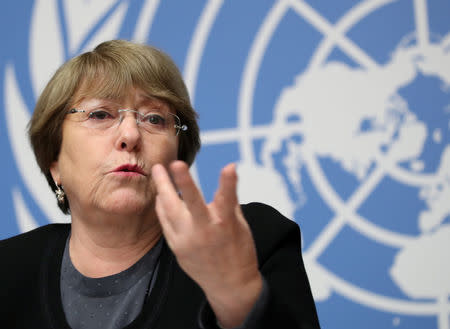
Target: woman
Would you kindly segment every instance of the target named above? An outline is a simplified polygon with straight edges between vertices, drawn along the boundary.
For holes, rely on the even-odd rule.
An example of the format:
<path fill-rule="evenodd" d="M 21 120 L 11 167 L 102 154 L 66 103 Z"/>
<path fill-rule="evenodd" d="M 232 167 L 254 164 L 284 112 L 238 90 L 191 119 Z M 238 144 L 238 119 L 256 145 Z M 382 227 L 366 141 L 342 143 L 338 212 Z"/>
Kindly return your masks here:
<path fill-rule="evenodd" d="M 276 210 L 261 204 L 239 205 L 236 193 L 237 176 L 233 164 L 226 166 L 221 173 L 218 190 L 212 203 L 206 204 L 188 171 L 200 146 L 199 133 L 196 116 L 180 73 L 170 58 L 155 48 L 119 40 L 101 43 L 96 48 L 69 61 L 58 70 L 48 84 L 39 99 L 29 126 L 30 139 L 39 165 L 56 197 L 62 211 L 71 215 L 71 225 L 49 225 L 1 242 L 0 255 L 7 271 L 2 271 L 1 281 L 6 287 L 2 311 L 8 327 L 21 328 L 319 328 L 318 321 L 307 278 L 301 258 L 298 226 L 282 217 Z"/>

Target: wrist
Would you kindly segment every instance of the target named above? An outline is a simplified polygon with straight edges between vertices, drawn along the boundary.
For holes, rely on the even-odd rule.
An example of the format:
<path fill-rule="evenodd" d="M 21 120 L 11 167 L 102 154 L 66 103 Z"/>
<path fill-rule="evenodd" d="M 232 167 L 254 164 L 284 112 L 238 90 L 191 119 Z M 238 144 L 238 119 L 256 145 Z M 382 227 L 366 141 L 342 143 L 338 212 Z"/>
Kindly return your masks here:
<path fill-rule="evenodd" d="M 234 288 L 224 289 L 221 293 L 216 292 L 210 295 L 206 293 L 206 297 L 216 317 L 218 326 L 225 329 L 237 327 L 242 324 L 258 299 L 262 291 L 263 285 L 262 275 L 258 271 L 254 278 L 238 285 Z"/>

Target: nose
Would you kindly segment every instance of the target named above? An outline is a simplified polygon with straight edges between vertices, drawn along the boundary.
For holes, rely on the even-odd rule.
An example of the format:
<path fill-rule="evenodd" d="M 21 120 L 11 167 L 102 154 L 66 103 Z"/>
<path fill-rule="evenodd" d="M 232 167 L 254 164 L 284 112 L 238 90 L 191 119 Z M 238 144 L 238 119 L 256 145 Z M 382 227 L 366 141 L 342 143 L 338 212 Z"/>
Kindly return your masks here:
<path fill-rule="evenodd" d="M 134 113 L 130 112 L 124 112 L 117 128 L 118 136 L 116 142 L 116 148 L 130 152 L 135 151 L 140 147 L 141 143 L 141 133 Z"/>

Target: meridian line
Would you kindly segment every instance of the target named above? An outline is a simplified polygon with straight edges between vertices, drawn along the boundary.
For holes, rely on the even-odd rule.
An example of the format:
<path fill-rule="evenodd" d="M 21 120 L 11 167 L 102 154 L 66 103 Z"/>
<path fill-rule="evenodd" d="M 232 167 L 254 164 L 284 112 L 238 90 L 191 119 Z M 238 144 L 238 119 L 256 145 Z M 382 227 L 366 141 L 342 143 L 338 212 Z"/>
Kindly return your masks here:
<path fill-rule="evenodd" d="M 245 63 L 242 81 L 240 87 L 238 102 L 238 125 L 243 129 L 249 130 L 251 126 L 250 118 L 253 107 L 253 98 L 258 72 L 260 66 L 269 42 L 278 24 L 288 7 L 288 0 L 280 0 L 272 7 L 256 34 L 256 36 L 252 43 Z M 254 156 L 252 150 L 252 146 L 249 139 L 249 133 L 244 131 L 240 144 L 240 149 L 241 157 L 246 163 L 250 164 L 255 162 Z"/>
<path fill-rule="evenodd" d="M 223 3 L 223 0 L 209 0 L 202 12 L 195 29 L 187 52 L 187 56 L 184 67 L 184 74 L 185 82 L 191 98 L 191 102 L 194 103 L 195 89 L 197 81 L 197 77 L 201 58 L 213 24 L 218 13 Z"/>
<path fill-rule="evenodd" d="M 215 18 L 221 7 L 223 2 L 222 0 L 210 0 L 207 4 L 202 12 L 197 25 L 193 33 L 192 38 L 187 51 L 187 57 L 185 61 L 183 75 L 185 79 L 185 83 L 190 95 L 191 103 L 194 104 L 195 90 L 200 63 L 209 34 Z M 191 165 L 190 172 L 196 184 L 201 185 L 196 164 L 196 161 Z"/>
<path fill-rule="evenodd" d="M 448 297 L 447 295 L 443 295 L 438 298 L 439 308 L 440 308 L 438 316 L 439 329 L 449 329 L 450 323 L 450 307 L 447 307 L 450 305 L 448 302 Z"/>
<path fill-rule="evenodd" d="M 358 22 L 372 12 L 378 9 L 378 8 L 396 0 L 370 0 L 361 2 L 349 10 L 334 26 L 336 32 L 343 35 Z M 320 66 L 322 62 L 324 62 L 326 58 L 330 53 L 331 50 L 335 45 L 334 41 L 327 37 L 321 43 L 318 47 L 317 51 L 312 57 L 310 63 L 310 67 L 313 68 Z"/>
<path fill-rule="evenodd" d="M 352 222 L 357 222 L 357 219 L 354 215 L 355 211 L 382 179 L 385 174 L 381 168 L 377 168 L 365 182 L 361 185 L 357 189 L 349 200 L 347 204 L 343 203 L 340 198 L 336 195 L 321 171 L 318 163 L 310 151 L 305 151 L 305 161 L 312 180 L 320 193 L 329 206 L 334 210 L 336 214 L 330 222 L 325 227 L 311 245 L 307 251 L 308 257 L 316 259 L 325 249 L 331 241 L 335 238 L 342 228 L 345 221 Z M 345 220 L 346 217 L 354 219 L 351 220 Z M 359 227 L 363 227 L 361 224 Z"/>
<path fill-rule="evenodd" d="M 379 242 L 386 245 L 390 245 L 394 247 L 401 248 L 408 244 L 416 238 L 397 233 L 394 233 L 390 231 L 379 227 L 362 217 L 358 215 L 356 211 L 367 198 L 383 178 L 388 174 L 382 166 L 376 168 L 367 180 L 363 184 L 350 198 L 345 207 L 346 210 L 345 214 L 349 225 L 356 230 L 375 241 Z"/>
<path fill-rule="evenodd" d="M 385 170 L 381 167 L 377 167 L 373 172 L 356 191 L 352 195 L 347 202 L 346 209 L 353 212 L 360 207 L 360 206 L 367 198 L 373 190 L 379 183 L 383 179 L 386 174 Z"/>
<path fill-rule="evenodd" d="M 316 11 L 304 2 L 299 0 L 290 0 L 292 6 L 298 13 L 301 16 L 314 27 L 328 38 L 335 41 L 335 43 L 339 45 L 341 49 L 362 66 L 369 68 L 377 68 L 378 64 L 357 45 L 345 36 Z"/>
<path fill-rule="evenodd" d="M 330 187 L 328 183 L 324 177 L 319 165 L 313 155 L 311 150 L 305 148 L 303 154 L 308 172 L 309 172 L 312 180 L 324 200 L 331 208 L 336 210 L 336 215 L 332 219 L 316 237 L 306 252 L 305 257 L 316 260 L 325 249 L 328 246 L 341 230 L 345 222 L 342 211 L 337 211 L 340 207 L 339 198 Z"/>
<path fill-rule="evenodd" d="M 351 300 L 370 307 L 390 313 L 394 312 L 412 315 L 437 315 L 443 311 L 439 309 L 440 305 L 432 302 L 413 302 L 395 299 L 391 297 L 381 296 L 375 293 L 370 292 L 355 285 L 347 282 L 337 276 L 325 268 L 320 264 L 316 262 L 317 270 L 327 277 L 327 281 L 337 292 Z M 443 310 L 450 311 L 450 305 L 443 305 Z"/>
<path fill-rule="evenodd" d="M 448 33 L 446 37 L 442 40 L 441 44 L 442 44 L 444 49 L 448 51 L 450 51 L 450 33 Z M 449 111 L 448 109 L 447 111 Z"/>
<path fill-rule="evenodd" d="M 313 156 L 305 157 L 306 163 L 312 179 L 327 204 L 334 210 L 336 214 L 328 225 L 332 225 L 332 223 L 336 221 L 340 223 L 345 217 L 349 226 L 375 241 L 401 249 L 416 238 L 404 234 L 394 233 L 386 229 L 378 227 L 357 214 L 356 211 L 382 179 L 388 174 L 385 167 L 381 166 L 377 167 L 374 171 L 354 193 L 346 204 L 336 194 L 322 172 L 319 165 Z M 325 243 L 335 237 L 329 236 L 322 238 L 320 234 L 310 247 L 307 252 L 313 254 L 309 257 L 317 257 L 326 247 Z M 335 230 L 328 231 L 326 226 L 322 232 L 327 235 L 332 233 L 337 234 Z"/>
<path fill-rule="evenodd" d="M 244 132 L 242 128 L 229 128 L 214 130 L 207 131 L 201 133 L 202 145 L 219 144 L 229 142 L 234 142 L 238 141 L 244 137 L 242 136 L 247 136 L 251 139 L 263 138 L 267 138 L 267 136 L 274 133 L 274 131 L 278 131 L 282 130 L 282 133 L 277 134 L 289 135 L 293 133 L 301 131 L 302 127 L 302 123 L 287 123 L 289 124 L 277 125 L 264 125 L 254 126 L 250 129 L 248 129 Z"/>
<path fill-rule="evenodd" d="M 388 175 L 397 181 L 405 185 L 416 187 L 422 187 L 426 185 L 437 184 L 443 180 L 442 174 L 434 174 L 422 173 L 418 174 L 406 170 L 393 161 L 391 159 L 389 155 L 386 156 L 380 153 L 378 153 L 375 160 L 379 165 L 383 167 Z"/>
<path fill-rule="evenodd" d="M 424 53 L 428 47 L 430 42 L 429 39 L 429 24 L 428 19 L 427 0 L 414 0 L 414 9 L 416 29 L 416 34 L 418 45 L 422 50 Z"/>
<path fill-rule="evenodd" d="M 314 240 L 310 247 L 303 253 L 305 260 L 316 261 L 317 259 L 327 247 L 334 239 L 339 233 L 343 227 L 345 223 L 345 219 L 341 215 L 337 215 L 328 223 L 320 233 Z"/>
<path fill-rule="evenodd" d="M 391 231 L 381 228 L 372 223 L 366 219 L 360 216 L 356 213 L 348 217 L 348 225 L 359 232 L 372 240 L 380 243 L 386 245 L 397 248 L 403 248 L 409 244 L 417 238 L 409 236 L 403 234 L 395 233 Z"/>

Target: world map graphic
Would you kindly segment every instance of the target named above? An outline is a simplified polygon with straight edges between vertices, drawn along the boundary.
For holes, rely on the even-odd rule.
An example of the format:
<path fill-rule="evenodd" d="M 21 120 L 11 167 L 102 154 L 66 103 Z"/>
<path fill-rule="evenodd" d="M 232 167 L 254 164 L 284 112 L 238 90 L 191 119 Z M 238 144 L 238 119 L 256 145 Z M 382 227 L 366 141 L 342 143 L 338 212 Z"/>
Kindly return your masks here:
<path fill-rule="evenodd" d="M 369 0 L 311 1 L 295 0 L 233 1 L 211 0 L 188 2 L 145 0 L 110 0 L 101 2 L 61 0 L 36 0 L 21 8 L 14 4 L 5 4 L 12 13 L 1 22 L 10 46 L 4 48 L 1 60 L 3 134 L 2 145 L 12 165 L 6 168 L 1 193 L 4 200 L 5 220 L 0 227 L 4 236 L 20 233 L 50 222 L 69 221 L 57 209 L 55 199 L 35 163 L 24 132 L 38 94 L 54 70 L 67 59 L 89 49 L 102 40 L 122 38 L 154 44 L 172 55 L 182 71 L 194 105 L 199 113 L 202 148 L 191 171 L 208 200 L 213 196 L 219 171 L 228 161 L 237 163 L 240 202 L 260 201 L 271 205 L 301 226 L 303 255 L 322 326 L 326 328 L 391 328 L 450 329 L 450 323 L 450 196 L 450 26 L 449 22 L 450 4 L 449 0 Z M 11 39 L 5 31 L 13 26 L 22 37 Z"/>

